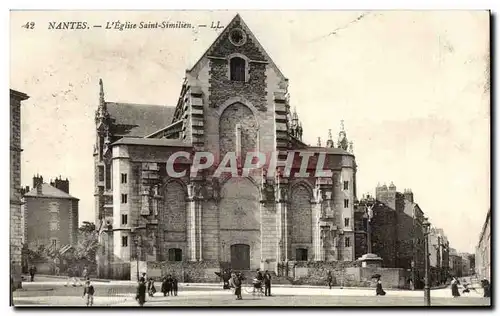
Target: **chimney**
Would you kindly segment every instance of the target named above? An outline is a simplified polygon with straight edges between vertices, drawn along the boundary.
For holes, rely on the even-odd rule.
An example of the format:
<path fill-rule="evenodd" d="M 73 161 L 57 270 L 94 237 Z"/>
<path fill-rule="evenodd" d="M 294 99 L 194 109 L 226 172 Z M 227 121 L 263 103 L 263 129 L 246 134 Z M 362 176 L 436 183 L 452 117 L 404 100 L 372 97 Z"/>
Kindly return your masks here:
<path fill-rule="evenodd" d="M 53 186 L 62 191 L 69 194 L 69 180 L 66 178 L 64 181 L 60 176 L 59 179 L 57 177 L 54 181 L 54 185 Z"/>
<path fill-rule="evenodd" d="M 411 189 L 405 189 L 404 194 L 405 199 L 410 202 L 413 203 L 414 201 L 413 193 L 412 193 Z"/>
<path fill-rule="evenodd" d="M 37 175 L 33 177 L 33 188 L 37 188 L 39 184 L 42 184 L 43 182 L 43 177 L 37 174 Z"/>
<path fill-rule="evenodd" d="M 25 188 L 21 188 L 21 195 L 23 196 L 30 191 L 30 187 L 28 186 L 23 187 Z"/>

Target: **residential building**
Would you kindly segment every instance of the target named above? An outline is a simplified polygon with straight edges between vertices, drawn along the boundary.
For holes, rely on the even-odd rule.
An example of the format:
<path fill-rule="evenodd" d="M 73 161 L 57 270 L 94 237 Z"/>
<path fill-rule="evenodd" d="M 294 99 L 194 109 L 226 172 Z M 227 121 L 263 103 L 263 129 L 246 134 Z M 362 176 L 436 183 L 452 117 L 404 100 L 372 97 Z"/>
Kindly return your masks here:
<path fill-rule="evenodd" d="M 479 237 L 479 241 L 476 247 L 475 262 L 475 269 L 477 276 L 481 279 L 485 278 L 491 282 L 491 234 L 491 210 L 488 210 L 487 216 Z"/>
<path fill-rule="evenodd" d="M 37 175 L 33 177 L 33 189 L 25 188 L 23 211 L 25 222 L 24 232 L 26 243 L 28 248 L 33 249 L 42 245 L 48 248 L 56 250 L 68 245 L 76 245 L 78 236 L 79 200 L 69 194 L 69 179 L 56 178 L 53 182 L 47 183 L 43 183 L 43 176 Z"/>
<path fill-rule="evenodd" d="M 22 150 L 21 145 L 21 102 L 27 100 L 29 96 L 21 92 L 10 89 L 10 249 L 10 272 L 15 288 L 21 287 L 22 237 L 23 231 L 22 227 L 21 196 L 21 154 Z"/>

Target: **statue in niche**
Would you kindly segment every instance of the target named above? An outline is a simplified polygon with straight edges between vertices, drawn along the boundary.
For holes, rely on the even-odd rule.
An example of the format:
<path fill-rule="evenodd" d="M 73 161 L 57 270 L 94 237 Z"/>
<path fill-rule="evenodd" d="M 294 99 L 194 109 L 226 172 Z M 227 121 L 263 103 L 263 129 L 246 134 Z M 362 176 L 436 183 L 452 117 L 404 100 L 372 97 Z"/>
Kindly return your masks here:
<path fill-rule="evenodd" d="M 212 177 L 212 186 L 213 196 L 215 200 L 219 200 L 220 198 L 220 187 L 218 179 L 214 177 L 213 179 Z"/>
<path fill-rule="evenodd" d="M 286 187 L 281 187 L 280 190 L 280 198 L 285 201 L 288 199 L 288 191 Z"/>
<path fill-rule="evenodd" d="M 327 216 L 327 211 L 325 205 L 323 205 L 323 202 L 321 206 L 321 210 L 320 214 L 321 218 L 326 218 Z"/>
<path fill-rule="evenodd" d="M 189 198 L 193 198 L 194 196 L 194 185 L 193 183 L 189 183 L 187 186 L 188 196 Z"/>
<path fill-rule="evenodd" d="M 322 193 L 323 193 L 318 184 L 315 188 L 314 192 L 314 196 L 317 202 L 317 203 L 321 203 L 322 201 Z"/>
<path fill-rule="evenodd" d="M 160 186 L 161 185 L 158 184 L 154 185 L 153 190 L 154 197 L 155 196 L 160 196 Z"/>

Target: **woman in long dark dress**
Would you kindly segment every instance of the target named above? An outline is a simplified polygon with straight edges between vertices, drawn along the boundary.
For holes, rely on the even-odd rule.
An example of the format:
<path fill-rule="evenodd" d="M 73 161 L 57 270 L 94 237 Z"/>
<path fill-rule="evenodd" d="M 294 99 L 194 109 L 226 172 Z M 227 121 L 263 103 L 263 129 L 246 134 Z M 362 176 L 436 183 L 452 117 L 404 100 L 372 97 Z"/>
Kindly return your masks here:
<path fill-rule="evenodd" d="M 162 294 L 163 292 L 164 297 L 167 296 L 168 290 L 168 286 L 167 277 L 164 277 L 162 281 L 161 290 Z"/>
<path fill-rule="evenodd" d="M 382 283 L 380 277 L 378 277 L 377 280 L 376 290 L 376 294 L 377 296 L 379 295 L 383 296 L 387 293 L 383 290 L 382 285 Z"/>
<path fill-rule="evenodd" d="M 481 282 L 481 284 L 483 288 L 483 293 L 484 293 L 483 297 L 491 297 L 490 288 L 490 284 L 488 280 L 484 279 Z"/>
<path fill-rule="evenodd" d="M 459 282 L 454 276 L 451 282 L 451 286 L 452 294 L 453 297 L 459 297 L 460 295 L 458 287 L 459 283 Z"/>
<path fill-rule="evenodd" d="M 141 278 L 138 285 L 137 290 L 136 299 L 141 307 L 143 306 L 146 301 L 146 288 L 145 279 L 143 278 Z"/>
<path fill-rule="evenodd" d="M 150 297 L 153 297 L 156 292 L 156 289 L 154 285 L 154 281 L 153 278 L 150 278 L 148 282 L 147 287 L 148 293 Z"/>

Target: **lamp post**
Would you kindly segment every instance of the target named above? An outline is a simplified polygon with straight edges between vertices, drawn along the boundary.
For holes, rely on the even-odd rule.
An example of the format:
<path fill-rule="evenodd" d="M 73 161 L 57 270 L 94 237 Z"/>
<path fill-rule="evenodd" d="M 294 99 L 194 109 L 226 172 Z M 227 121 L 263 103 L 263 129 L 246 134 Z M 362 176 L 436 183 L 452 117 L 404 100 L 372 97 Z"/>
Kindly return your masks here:
<path fill-rule="evenodd" d="M 424 230 L 424 244 L 425 266 L 425 276 L 424 297 L 424 302 L 425 306 L 431 306 L 430 290 L 429 279 L 429 249 L 428 240 L 430 224 L 427 218 L 424 218 L 423 225 L 422 223 Z"/>

